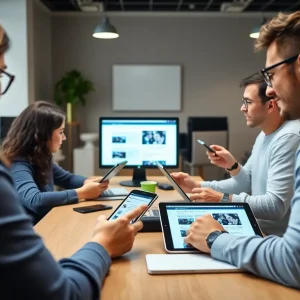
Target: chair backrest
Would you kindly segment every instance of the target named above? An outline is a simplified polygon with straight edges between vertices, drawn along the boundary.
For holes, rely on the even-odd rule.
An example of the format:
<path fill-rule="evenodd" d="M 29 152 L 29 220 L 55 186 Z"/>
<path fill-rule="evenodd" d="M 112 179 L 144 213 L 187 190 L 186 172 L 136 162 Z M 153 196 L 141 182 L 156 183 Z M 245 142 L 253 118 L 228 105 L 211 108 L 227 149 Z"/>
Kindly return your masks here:
<path fill-rule="evenodd" d="M 216 144 L 222 146 L 226 148 L 228 148 L 227 142 L 228 140 L 228 131 L 195 131 L 193 132 L 192 133 L 192 156 L 191 161 L 193 164 L 200 165 L 210 164 L 206 153 L 207 149 L 198 143 L 197 140 L 200 139 L 204 141 L 208 145 Z"/>
<path fill-rule="evenodd" d="M 199 137 L 201 139 L 209 145 L 212 144 L 216 144 L 223 145 L 223 139 L 226 138 L 226 143 L 224 143 L 224 147 L 228 148 L 229 146 L 228 139 L 229 141 L 228 126 L 227 117 L 188 117 L 187 128 L 187 146 L 186 157 L 187 161 L 192 162 L 199 161 L 197 152 L 195 152 L 196 150 L 201 153 L 203 150 L 201 145 L 197 143 L 197 140 L 193 136 L 193 132 L 198 132 L 207 133 L 201 138 L 199 134 Z M 208 139 L 211 134 L 212 139 Z M 223 132 L 223 134 L 217 133 L 218 132 Z M 216 132 L 216 134 L 212 134 L 212 132 Z M 227 134 L 224 133 L 227 132 Z"/>

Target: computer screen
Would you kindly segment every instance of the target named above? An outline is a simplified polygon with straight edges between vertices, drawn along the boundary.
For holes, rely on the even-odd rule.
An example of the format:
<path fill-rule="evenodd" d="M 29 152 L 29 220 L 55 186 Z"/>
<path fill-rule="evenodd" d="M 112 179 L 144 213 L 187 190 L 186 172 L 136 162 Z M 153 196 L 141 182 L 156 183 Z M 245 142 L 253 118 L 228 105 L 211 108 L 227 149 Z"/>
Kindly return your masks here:
<path fill-rule="evenodd" d="M 141 118 L 119 117 L 102 117 L 99 121 L 99 165 L 102 169 L 114 166 L 119 161 L 124 160 L 128 161 L 126 167 L 139 169 L 148 168 L 157 168 L 155 161 L 159 161 L 163 166 L 176 168 L 178 165 L 179 156 L 178 151 L 179 125 L 179 118 L 151 118 L 145 117 Z M 134 186 L 139 186 L 139 181 L 145 180 L 145 175 L 137 179 L 137 172 L 141 172 L 141 170 L 134 170 L 133 179 L 137 181 Z"/>

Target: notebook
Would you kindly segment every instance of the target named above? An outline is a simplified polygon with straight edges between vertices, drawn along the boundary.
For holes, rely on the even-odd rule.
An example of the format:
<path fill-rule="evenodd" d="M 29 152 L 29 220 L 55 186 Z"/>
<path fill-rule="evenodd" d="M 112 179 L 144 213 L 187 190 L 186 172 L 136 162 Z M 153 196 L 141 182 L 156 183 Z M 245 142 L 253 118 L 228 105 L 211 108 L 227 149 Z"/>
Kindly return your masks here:
<path fill-rule="evenodd" d="M 150 274 L 171 274 L 194 273 L 221 273 L 226 272 L 230 273 L 235 272 L 245 272 L 245 271 L 237 267 L 221 261 L 216 260 L 205 254 L 146 254 L 146 262 L 149 275 Z"/>

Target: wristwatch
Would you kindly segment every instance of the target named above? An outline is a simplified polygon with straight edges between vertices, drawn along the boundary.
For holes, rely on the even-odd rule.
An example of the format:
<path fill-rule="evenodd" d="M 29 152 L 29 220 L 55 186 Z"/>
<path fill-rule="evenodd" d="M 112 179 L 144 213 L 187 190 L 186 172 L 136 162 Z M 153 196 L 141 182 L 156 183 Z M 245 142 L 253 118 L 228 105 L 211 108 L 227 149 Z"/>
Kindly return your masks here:
<path fill-rule="evenodd" d="M 227 171 L 232 171 L 238 168 L 238 166 L 239 164 L 237 160 L 231 168 L 226 168 Z"/>
<path fill-rule="evenodd" d="M 217 237 L 222 234 L 224 233 L 228 233 L 227 231 L 223 231 L 217 230 L 218 231 L 214 231 L 209 234 L 206 239 L 207 245 L 210 250 L 212 246 L 212 245 Z"/>
<path fill-rule="evenodd" d="M 230 202 L 229 195 L 228 193 L 224 193 L 222 198 L 221 198 L 220 202 L 226 203 Z"/>

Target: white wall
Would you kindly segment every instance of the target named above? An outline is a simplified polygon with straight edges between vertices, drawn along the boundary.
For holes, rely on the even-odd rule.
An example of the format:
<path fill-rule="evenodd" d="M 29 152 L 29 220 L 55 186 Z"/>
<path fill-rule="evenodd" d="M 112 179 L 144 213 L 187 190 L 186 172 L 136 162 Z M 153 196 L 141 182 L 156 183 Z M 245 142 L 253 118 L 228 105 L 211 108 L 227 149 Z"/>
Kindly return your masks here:
<path fill-rule="evenodd" d="M 6 57 L 6 63 L 8 67 L 7 71 L 15 75 L 16 76 L 15 80 L 8 93 L 1 98 L 0 105 L 0 116 L 16 116 L 28 105 L 29 101 L 28 57 L 27 30 L 28 29 L 27 22 L 27 0 L 0 0 L 0 22 L 7 32 L 11 40 L 11 48 Z"/>
<path fill-rule="evenodd" d="M 249 33 L 254 25 L 260 22 L 260 15 L 241 15 L 223 16 L 219 15 L 171 16 L 153 16 L 114 16 L 110 18 L 112 23 L 116 26 L 120 34 L 120 38 L 113 40 L 101 40 L 92 38 L 92 33 L 100 18 L 96 16 L 54 16 L 52 20 L 52 53 L 53 79 L 54 83 L 65 72 L 71 69 L 76 68 L 95 83 L 96 91 L 88 96 L 86 107 L 79 109 L 82 127 L 82 131 L 98 132 L 98 117 L 103 116 L 180 116 L 180 131 L 186 131 L 187 116 L 228 116 L 230 127 L 230 149 L 238 159 L 242 158 L 245 151 L 250 149 L 259 130 L 246 128 L 244 117 L 240 111 L 242 91 L 239 87 L 239 83 L 242 78 L 259 70 L 264 64 L 264 54 L 253 54 L 253 40 L 249 38 Z M 112 64 L 130 64 L 181 64 L 183 68 L 183 110 L 179 113 L 169 113 L 161 112 L 149 113 L 132 112 L 122 113 L 112 111 Z"/>

